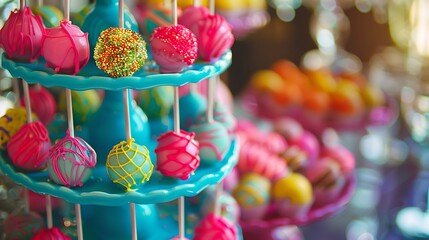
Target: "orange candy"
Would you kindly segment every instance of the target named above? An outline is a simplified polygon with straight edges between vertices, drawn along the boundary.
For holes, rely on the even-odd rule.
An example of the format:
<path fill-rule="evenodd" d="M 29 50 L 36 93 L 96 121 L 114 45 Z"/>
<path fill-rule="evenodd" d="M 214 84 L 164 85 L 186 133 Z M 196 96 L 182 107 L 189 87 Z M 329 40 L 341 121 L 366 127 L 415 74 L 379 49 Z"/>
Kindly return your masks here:
<path fill-rule="evenodd" d="M 275 89 L 272 96 L 274 101 L 282 105 L 299 104 L 302 102 L 302 92 L 299 86 L 295 83 L 286 83 L 282 88 Z"/>
<path fill-rule="evenodd" d="M 272 70 L 281 76 L 283 80 L 289 82 L 293 82 L 301 86 L 307 86 L 309 82 L 307 77 L 293 62 L 286 60 L 277 60 L 271 67 Z"/>
<path fill-rule="evenodd" d="M 313 112 L 318 113 L 325 113 L 329 110 L 330 104 L 330 95 L 322 90 L 312 87 L 306 90 L 303 94 L 303 106 L 307 109 Z"/>

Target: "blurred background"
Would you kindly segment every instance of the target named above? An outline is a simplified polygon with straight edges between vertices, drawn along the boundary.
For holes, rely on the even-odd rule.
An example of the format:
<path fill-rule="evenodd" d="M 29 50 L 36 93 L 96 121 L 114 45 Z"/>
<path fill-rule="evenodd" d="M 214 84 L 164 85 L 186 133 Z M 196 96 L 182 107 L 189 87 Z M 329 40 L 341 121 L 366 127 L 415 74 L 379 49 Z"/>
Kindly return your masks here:
<path fill-rule="evenodd" d="M 429 2 L 425 0 L 272 0 L 254 1 L 216 1 L 218 11 L 233 19 L 241 11 L 253 11 L 255 17 L 249 17 L 253 27 L 236 33 L 236 40 L 232 48 L 233 58 L 231 67 L 222 75 L 222 79 L 229 88 L 236 102 L 236 115 L 241 116 L 249 114 L 240 103 L 256 71 L 270 68 L 278 59 L 286 59 L 302 69 L 310 70 L 324 68 L 336 73 L 344 71 L 360 74 L 388 95 L 395 113 L 387 124 L 375 126 L 364 126 L 359 129 L 338 130 L 333 136 L 354 153 L 357 161 L 355 173 L 357 184 L 354 194 L 349 204 L 336 214 L 297 228 L 293 226 L 279 227 L 273 231 L 272 239 L 336 239 L 359 240 L 429 239 L 429 212 L 428 207 L 429 172 L 429 157 L 427 147 L 429 132 L 429 94 L 427 57 L 429 53 Z M 0 4 L 3 21 L 16 5 L 16 1 L 2 0 Z M 81 0 L 72 0 L 72 11 L 77 14 L 90 2 Z M 10 81 L 1 81 L 0 94 L 11 88 Z M 5 203 L 17 196 L 10 193 L 2 196 Z M 44 1 L 44 4 L 52 4 L 62 8 L 61 1 Z M 128 5 L 144 2 L 128 0 Z M 13 188 L 5 184 L 5 190 Z"/>

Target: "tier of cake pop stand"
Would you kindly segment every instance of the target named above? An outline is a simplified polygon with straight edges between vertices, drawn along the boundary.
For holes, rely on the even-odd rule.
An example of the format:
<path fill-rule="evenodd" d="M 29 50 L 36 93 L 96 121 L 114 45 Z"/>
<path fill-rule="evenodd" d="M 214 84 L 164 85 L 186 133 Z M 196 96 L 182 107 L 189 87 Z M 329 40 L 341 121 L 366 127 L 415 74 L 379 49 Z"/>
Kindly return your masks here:
<path fill-rule="evenodd" d="M 292 218 L 277 216 L 275 210 L 271 205 L 265 218 L 258 220 L 241 221 L 240 223 L 243 233 L 243 238 L 256 239 L 272 239 L 274 231 L 278 228 L 283 226 L 292 225 L 303 226 L 325 218 L 341 211 L 352 198 L 356 185 L 356 180 L 354 174 L 347 179 L 347 180 L 345 185 L 338 196 L 335 201 L 324 204 L 312 206 L 307 214 L 303 216 Z"/>
<path fill-rule="evenodd" d="M 282 106 L 270 101 L 268 97 L 251 90 L 246 90 L 240 99 L 241 104 L 246 111 L 257 117 L 261 117 L 267 119 L 275 119 L 288 116 L 296 119 L 302 124 L 304 128 L 315 133 L 322 133 L 327 128 L 332 128 L 338 131 L 346 131 L 361 132 L 366 130 L 366 128 L 371 127 L 384 126 L 393 124 L 399 116 L 399 107 L 397 102 L 390 96 L 386 94 L 385 97 L 386 101 L 385 105 L 377 107 L 366 113 L 362 116 L 350 117 L 347 119 L 329 115 L 325 118 L 319 118 L 316 114 L 313 119 L 310 114 L 305 113 L 299 108 L 291 109 L 286 106 Z"/>
<path fill-rule="evenodd" d="M 126 192 L 111 182 L 107 175 L 103 159 L 99 160 L 99 164 L 94 168 L 92 177 L 82 187 L 70 188 L 54 184 L 49 178 L 49 174 L 45 171 L 33 173 L 20 172 L 12 165 L 6 152 L 0 150 L 0 171 L 17 183 L 22 185 L 37 193 L 46 194 L 61 198 L 71 203 L 82 204 L 91 212 L 98 211 L 98 217 L 94 221 L 103 221 L 102 217 L 113 219 L 130 219 L 123 216 L 128 210 L 117 211 L 111 215 L 101 215 L 100 213 L 109 214 L 110 210 L 106 206 L 116 209 L 127 208 L 130 202 L 138 204 L 145 209 L 137 214 L 144 218 L 144 224 L 138 227 L 139 235 L 142 227 L 144 239 L 164 239 L 166 235 L 174 234 L 177 229 L 177 221 L 172 214 L 159 214 L 158 207 L 154 204 L 168 202 L 183 196 L 195 196 L 208 186 L 219 183 L 224 177 L 228 175 L 237 162 L 238 143 L 232 138 L 230 146 L 223 160 L 213 165 L 206 165 L 202 164 L 188 180 L 179 180 L 166 177 L 157 172 L 153 174 L 150 180 L 135 191 Z M 32 63 L 25 63 L 15 62 L 2 55 L 2 67 L 9 71 L 13 77 L 22 78 L 29 83 L 38 83 L 46 87 L 61 87 L 76 90 L 101 89 L 107 91 L 107 96 L 115 98 L 122 94 L 120 90 L 127 89 L 142 90 L 164 85 L 173 86 L 182 86 L 189 83 L 197 83 L 205 79 L 221 74 L 230 66 L 232 54 L 229 50 L 215 63 L 198 62 L 186 69 L 180 73 L 166 74 L 159 74 L 159 68 L 150 58 L 143 68 L 130 77 L 112 78 L 99 70 L 92 61 L 76 76 L 56 74 L 50 69 L 46 69 L 46 64 L 42 58 Z M 156 140 L 150 137 L 149 139 L 143 139 L 151 154 L 151 159 L 156 159 L 154 152 L 156 145 Z M 84 228 L 84 236 L 93 239 L 95 232 Z M 107 227 L 104 231 L 104 239 L 114 239 L 114 235 L 109 238 L 109 230 Z M 121 234 L 129 232 L 125 228 Z M 104 112 L 109 112 L 109 109 L 103 109 Z M 83 221 L 92 221 L 84 218 Z M 103 121 L 110 121 L 108 118 Z"/>

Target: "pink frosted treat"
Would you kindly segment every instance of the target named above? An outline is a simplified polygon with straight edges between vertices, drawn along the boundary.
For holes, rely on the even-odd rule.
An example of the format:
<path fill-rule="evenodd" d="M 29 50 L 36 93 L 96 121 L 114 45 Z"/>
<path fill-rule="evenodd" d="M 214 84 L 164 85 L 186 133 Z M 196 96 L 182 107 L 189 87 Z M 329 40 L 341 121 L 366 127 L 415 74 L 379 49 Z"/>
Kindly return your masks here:
<path fill-rule="evenodd" d="M 48 132 L 44 125 L 40 122 L 33 122 L 23 125 L 18 131 L 11 139 L 8 143 L 7 147 L 8 153 L 13 163 L 17 168 L 29 171 L 36 171 L 44 169 L 46 167 L 49 149 L 51 148 L 51 144 Z"/>
<path fill-rule="evenodd" d="M 186 67 L 193 64 L 197 57 L 198 51 L 198 46 L 196 37 L 191 31 L 182 25 L 177 25 L 175 26 L 164 26 L 156 28 L 152 33 L 150 39 L 150 43 L 152 55 L 157 64 L 160 66 L 160 73 L 174 73 L 182 71 Z"/>
<path fill-rule="evenodd" d="M 230 240 L 237 239 L 237 230 L 233 223 L 224 217 L 218 216 L 212 213 L 210 213 L 205 217 L 195 229 L 193 240 Z"/>
<path fill-rule="evenodd" d="M 260 139 L 259 139 L 265 148 L 271 153 L 275 154 L 279 154 L 283 152 L 287 149 L 288 146 L 286 141 L 284 137 L 278 133 L 274 132 L 269 132 L 264 135 L 266 136 Z"/>
<path fill-rule="evenodd" d="M 195 34 L 197 33 L 197 25 L 200 20 L 204 18 L 211 13 L 209 11 L 205 6 L 188 6 L 188 7 L 184 9 L 182 13 L 178 19 L 178 23 L 184 26 L 189 29 Z"/>
<path fill-rule="evenodd" d="M 355 158 L 354 156 L 348 149 L 341 145 L 335 145 L 333 146 L 328 146 L 322 149 L 320 156 L 321 159 L 324 158 L 332 159 L 333 161 L 337 162 L 340 167 L 341 172 L 346 176 L 354 172 L 355 166 Z"/>
<path fill-rule="evenodd" d="M 197 34 L 198 44 L 198 49 L 200 58 L 206 61 L 210 62 L 215 61 L 219 58 L 233 45 L 234 41 L 234 37 L 231 31 L 231 27 L 229 24 L 222 16 L 216 14 L 214 15 L 208 15 L 206 16 L 198 22 Z"/>
<path fill-rule="evenodd" d="M 289 169 L 294 172 L 299 172 L 306 168 L 307 165 L 308 167 L 308 161 L 307 154 L 297 146 L 290 146 L 284 151 L 279 155 L 286 163 Z"/>
<path fill-rule="evenodd" d="M 39 86 L 34 86 L 29 89 L 29 93 L 32 111 L 36 114 L 38 119 L 46 126 L 53 120 L 56 112 L 56 105 L 55 100 L 53 96 L 46 88 Z M 21 105 L 25 107 L 25 101 L 23 96 L 21 99 Z"/>
<path fill-rule="evenodd" d="M 35 60 L 40 56 L 40 52 L 42 45 L 42 39 L 45 32 L 45 27 L 40 16 L 35 16 L 32 12 L 29 7 L 25 6 L 23 10 L 16 10 L 12 11 L 8 19 L 1 30 L 0 35 L 1 44 L 7 55 L 10 58 L 17 61 L 27 62 L 31 62 Z"/>
<path fill-rule="evenodd" d="M 96 153 L 89 144 L 79 137 L 71 137 L 67 130 L 67 136 L 57 142 L 49 152 L 48 169 L 50 177 L 55 183 L 69 187 L 82 186 L 89 178 L 91 174 L 91 168 L 96 167 Z"/>
<path fill-rule="evenodd" d="M 43 38 L 42 55 L 45 58 L 47 67 L 52 68 L 57 73 L 61 73 L 75 75 L 88 63 L 90 54 L 88 38 L 88 33 L 83 33 L 78 26 L 72 24 L 70 21 L 62 20 L 59 27 L 48 29 Z"/>
<path fill-rule="evenodd" d="M 279 157 L 267 151 L 262 145 L 255 143 L 247 142 L 241 146 L 239 151 L 239 155 L 237 167 L 240 172 L 244 173 L 248 173 L 250 172 L 259 174 L 271 180 L 271 181 L 275 181 L 283 177 L 287 174 L 287 166 L 285 162 Z"/>
<path fill-rule="evenodd" d="M 279 133 L 280 134 L 287 140 L 293 138 L 295 138 L 302 134 L 304 130 L 303 129 L 300 123 L 293 119 L 288 117 L 284 117 L 274 121 L 273 125 L 274 131 Z"/>
<path fill-rule="evenodd" d="M 329 158 L 323 158 L 316 161 L 306 169 L 304 174 L 312 185 L 315 202 L 315 204 L 319 205 L 323 205 L 331 202 L 335 200 L 344 185 L 345 181 L 344 175 L 341 172 L 339 164 L 333 160 Z"/>
<path fill-rule="evenodd" d="M 45 228 L 41 230 L 35 235 L 30 239 L 32 240 L 71 240 L 71 238 L 67 236 L 63 233 L 61 231 L 59 228 L 54 227 L 52 228 Z"/>
<path fill-rule="evenodd" d="M 165 133 L 158 138 L 158 145 L 155 151 L 157 158 L 157 170 L 167 176 L 177 178 L 184 180 L 188 179 L 191 173 L 197 169 L 200 163 L 199 150 L 199 143 L 194 138 L 196 133 L 188 133 L 182 130 L 178 133 L 172 131 Z"/>
<path fill-rule="evenodd" d="M 320 149 L 320 145 L 316 137 L 311 132 L 304 130 L 299 136 L 295 137 L 289 139 L 288 142 L 290 146 L 296 146 L 298 147 L 307 154 L 308 159 L 309 163 L 310 163 L 316 160 L 316 159 L 319 155 Z"/>

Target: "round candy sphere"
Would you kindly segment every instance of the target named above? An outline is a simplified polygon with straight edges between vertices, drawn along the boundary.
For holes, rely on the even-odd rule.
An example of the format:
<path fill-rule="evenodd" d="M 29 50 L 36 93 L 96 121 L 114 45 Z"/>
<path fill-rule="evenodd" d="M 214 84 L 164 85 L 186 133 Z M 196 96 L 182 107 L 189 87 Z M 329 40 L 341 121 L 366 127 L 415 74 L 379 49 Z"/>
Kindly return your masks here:
<path fill-rule="evenodd" d="M 157 170 L 164 174 L 164 175 L 184 180 L 188 179 L 191 173 L 197 169 L 200 164 L 199 149 L 199 143 L 194 139 L 195 135 L 194 133 L 188 133 L 182 130 L 178 133 L 174 131 L 167 132 L 158 138 L 158 145 L 155 151 L 157 158 Z"/>
<path fill-rule="evenodd" d="M 44 25 L 48 28 L 50 28 L 55 27 L 59 25 L 61 20 L 64 18 L 62 11 L 56 7 L 51 5 L 42 5 L 40 6 L 36 6 L 31 8 L 34 13 L 42 18 Z"/>
<path fill-rule="evenodd" d="M 208 8 L 204 6 L 189 6 L 184 9 L 182 13 L 178 19 L 178 23 L 184 26 L 189 29 L 195 34 L 197 33 L 198 22 L 205 17 L 210 14 L 210 12 Z"/>
<path fill-rule="evenodd" d="M 102 70 L 111 76 L 116 78 L 118 77 L 131 76 L 143 66 L 147 58 L 146 47 L 146 43 L 140 35 L 128 29 L 122 28 L 109 28 L 101 32 L 94 49 L 94 59 L 98 68 Z"/>
<path fill-rule="evenodd" d="M 95 168 L 97 160 L 96 153 L 89 144 L 79 137 L 71 137 L 67 130 L 67 135 L 53 146 L 49 153 L 48 170 L 50 177 L 55 183 L 69 187 L 81 186 L 88 180 L 92 173 L 91 168 Z"/>
<path fill-rule="evenodd" d="M 146 114 L 149 119 L 158 118 L 163 117 L 168 115 L 173 105 L 174 100 L 173 87 L 169 86 L 160 86 L 152 88 L 143 90 L 140 92 L 140 96 L 139 105 Z"/>
<path fill-rule="evenodd" d="M 221 57 L 234 43 L 234 37 L 231 31 L 231 27 L 228 23 L 222 16 L 216 14 L 214 15 L 208 15 L 206 16 L 198 22 L 197 32 L 198 48 L 200 58 L 206 61 L 210 62 L 215 61 Z"/>
<path fill-rule="evenodd" d="M 12 108 L 7 110 L 5 115 L 0 118 L 0 149 L 4 149 L 12 136 L 27 122 L 26 109 L 24 108 Z"/>
<path fill-rule="evenodd" d="M 59 27 L 48 29 L 43 39 L 42 56 L 45 58 L 47 67 L 52 68 L 57 73 L 69 74 L 76 75 L 88 62 L 90 53 L 88 39 L 88 33 L 83 33 L 78 26 L 72 24 L 70 21 L 62 20 Z M 51 50 L 55 48 L 55 51 Z"/>
<path fill-rule="evenodd" d="M 15 215 L 16 214 L 10 214 L 5 221 L 5 233 L 6 239 L 10 240 L 21 239 L 29 239 L 38 232 L 44 227 L 44 220 L 39 214 L 32 212 L 28 213 L 23 213 Z"/>
<path fill-rule="evenodd" d="M 181 96 L 179 100 L 180 116 L 180 124 L 181 129 L 183 129 L 188 130 L 192 124 L 196 123 L 199 117 L 200 116 L 205 113 L 207 107 L 207 103 L 206 98 L 204 98 L 201 94 L 194 92 L 189 92 L 188 94 Z"/>
<path fill-rule="evenodd" d="M 164 26 L 156 28 L 151 35 L 150 39 L 152 55 L 157 64 L 159 65 L 161 73 L 174 73 L 182 71 L 185 67 L 193 64 L 197 57 L 198 52 L 197 40 L 191 31 L 182 25 L 178 25 L 174 26 Z"/>
<path fill-rule="evenodd" d="M 71 240 L 71 238 L 65 235 L 59 228 L 54 227 L 52 228 L 44 228 L 31 238 L 33 240 Z"/>
<path fill-rule="evenodd" d="M 133 138 L 127 141 L 129 142 L 123 141 L 113 147 L 107 157 L 106 165 L 108 176 L 113 182 L 122 186 L 128 191 L 136 190 L 139 185 L 143 184 L 150 179 L 154 168 L 149 155 L 149 150 L 144 146 L 139 145 L 135 143 Z"/>
<path fill-rule="evenodd" d="M 77 91 L 71 91 L 72 98 L 73 112 L 73 119 L 75 124 L 80 125 L 84 124 L 93 117 L 101 105 L 101 101 L 100 97 L 96 91 L 92 89 L 93 90 Z M 63 115 L 67 116 L 67 112 L 66 95 L 64 90 L 63 93 L 60 94 L 58 102 L 58 109 Z"/>
<path fill-rule="evenodd" d="M 55 100 L 52 94 L 45 88 L 39 85 L 40 86 L 33 86 L 29 89 L 29 93 L 32 111 L 36 114 L 38 118 L 45 126 L 49 124 L 53 119 L 55 115 L 56 111 L 56 105 Z M 25 107 L 25 101 L 23 96 L 21 99 L 21 105 Z"/>
<path fill-rule="evenodd" d="M 223 159 L 230 145 L 228 133 L 225 127 L 219 122 L 214 121 L 212 122 L 203 122 L 194 124 L 190 127 L 190 131 L 196 133 L 195 139 L 199 142 L 200 146 L 200 153 L 199 153 L 202 163 L 213 164 Z"/>
<path fill-rule="evenodd" d="M 236 124 L 237 124 L 236 119 L 230 110 L 225 107 L 224 106 L 224 105 L 218 102 L 215 102 L 213 115 L 214 119 L 222 124 L 227 130 L 230 136 L 234 135 Z M 206 119 L 207 115 L 205 112 L 199 116 L 203 119 Z"/>
<path fill-rule="evenodd" d="M 16 61 L 27 62 L 31 62 L 37 59 L 40 55 L 42 44 L 42 39 L 45 32 L 45 27 L 40 16 L 35 16 L 29 7 L 24 7 L 24 9 L 12 11 L 8 19 L 1 30 L 0 35 L 1 44 L 8 57 Z"/>
<path fill-rule="evenodd" d="M 221 216 L 217 216 L 211 212 L 205 217 L 195 229 L 194 240 L 226 240 L 237 239 L 237 230 L 235 226 L 232 222 L 225 218 Z"/>
<path fill-rule="evenodd" d="M 45 126 L 40 122 L 32 122 L 26 124 L 19 129 L 16 133 L 10 140 L 7 145 L 8 154 L 11 159 L 13 164 L 18 168 L 29 171 L 34 171 L 41 170 L 45 168 L 47 163 L 48 153 L 51 147 L 51 144 L 48 132 Z"/>
<path fill-rule="evenodd" d="M 242 176 L 239 183 L 235 188 L 233 192 L 234 197 L 242 208 L 251 208 L 264 205 L 268 203 L 270 199 L 270 192 L 271 184 L 268 178 L 266 178 L 261 175 L 253 173 L 249 173 Z"/>

